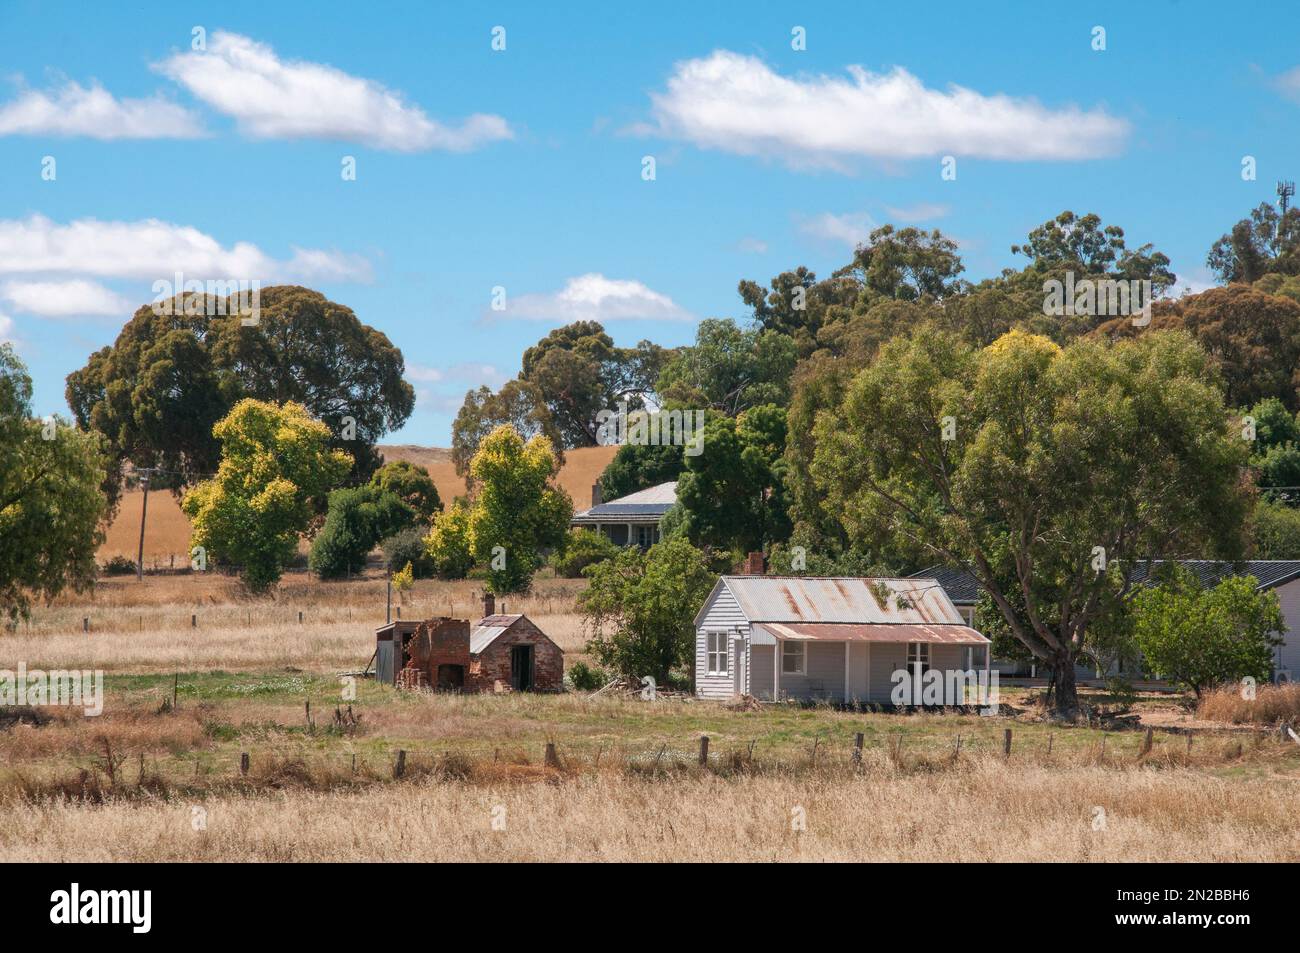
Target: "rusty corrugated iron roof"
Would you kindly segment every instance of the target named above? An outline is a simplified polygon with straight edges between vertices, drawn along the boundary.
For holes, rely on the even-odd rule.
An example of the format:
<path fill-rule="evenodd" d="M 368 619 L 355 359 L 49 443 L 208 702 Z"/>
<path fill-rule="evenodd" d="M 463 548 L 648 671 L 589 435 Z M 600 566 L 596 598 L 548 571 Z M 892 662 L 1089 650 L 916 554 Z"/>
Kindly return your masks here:
<path fill-rule="evenodd" d="M 754 630 L 763 632 L 783 641 L 811 641 L 901 643 L 913 642 L 939 644 L 976 645 L 988 644 L 990 640 L 965 624 L 854 624 L 800 623 L 792 624 L 768 622 L 754 625 Z"/>
<path fill-rule="evenodd" d="M 918 578 L 805 577 L 795 576 L 724 576 L 723 580 L 750 622 L 878 624 L 923 624 L 964 625 L 964 621 L 938 582 L 934 579 Z"/>
<path fill-rule="evenodd" d="M 523 618 L 522 614 L 496 614 L 481 619 L 471 631 L 470 650 L 471 655 L 476 655 L 482 652 L 499 636 L 506 631 L 519 619 Z"/>

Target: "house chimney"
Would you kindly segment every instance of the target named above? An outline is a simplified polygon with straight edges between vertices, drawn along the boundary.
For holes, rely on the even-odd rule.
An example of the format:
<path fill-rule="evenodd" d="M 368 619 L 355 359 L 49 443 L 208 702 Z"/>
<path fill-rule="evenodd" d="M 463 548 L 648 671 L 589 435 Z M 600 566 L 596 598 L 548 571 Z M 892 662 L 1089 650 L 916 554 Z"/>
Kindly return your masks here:
<path fill-rule="evenodd" d="M 749 553 L 745 565 L 745 575 L 756 575 L 760 576 L 765 574 L 765 558 L 763 552 L 759 551 Z"/>
<path fill-rule="evenodd" d="M 591 506 L 594 507 L 599 506 L 602 502 L 602 494 L 599 482 L 592 485 L 591 498 Z"/>
<path fill-rule="evenodd" d="M 490 592 L 485 592 L 483 598 L 483 613 L 484 617 L 495 615 L 495 596 Z"/>

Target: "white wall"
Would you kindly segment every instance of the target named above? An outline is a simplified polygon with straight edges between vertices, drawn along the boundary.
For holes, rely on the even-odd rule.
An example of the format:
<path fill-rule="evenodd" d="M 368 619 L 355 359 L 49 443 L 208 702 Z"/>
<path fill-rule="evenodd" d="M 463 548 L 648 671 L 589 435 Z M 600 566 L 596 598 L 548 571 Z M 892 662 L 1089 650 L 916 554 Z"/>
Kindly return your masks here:
<path fill-rule="evenodd" d="M 1273 591 L 1277 593 L 1280 605 L 1288 630 L 1283 636 L 1286 643 L 1274 650 L 1274 665 L 1276 670 L 1289 669 L 1292 679 L 1300 682 L 1300 579 L 1276 587 Z"/>
<path fill-rule="evenodd" d="M 744 637 L 748 635 L 748 623 L 733 595 L 724 583 L 715 589 L 705 607 L 696 631 L 695 676 L 695 693 L 699 698 L 727 699 L 738 693 L 734 680 L 737 669 L 734 642 L 731 654 L 728 673 L 724 676 L 712 676 L 707 674 L 707 631 L 735 632 Z"/>

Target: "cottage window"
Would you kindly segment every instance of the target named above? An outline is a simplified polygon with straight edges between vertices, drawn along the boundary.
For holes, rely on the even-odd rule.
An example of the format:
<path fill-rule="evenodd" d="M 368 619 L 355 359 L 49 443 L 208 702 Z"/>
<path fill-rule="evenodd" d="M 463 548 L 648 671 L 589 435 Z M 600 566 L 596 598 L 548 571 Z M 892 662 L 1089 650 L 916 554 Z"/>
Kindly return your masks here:
<path fill-rule="evenodd" d="M 707 644 L 707 675 L 728 675 L 728 636 L 726 632 L 707 632 L 706 636 Z"/>
<path fill-rule="evenodd" d="M 908 671 L 924 675 L 930 668 L 930 645 L 926 643 L 908 643 Z"/>
<path fill-rule="evenodd" d="M 802 642 L 782 642 L 782 674 L 804 674 L 806 669 L 806 645 Z"/>

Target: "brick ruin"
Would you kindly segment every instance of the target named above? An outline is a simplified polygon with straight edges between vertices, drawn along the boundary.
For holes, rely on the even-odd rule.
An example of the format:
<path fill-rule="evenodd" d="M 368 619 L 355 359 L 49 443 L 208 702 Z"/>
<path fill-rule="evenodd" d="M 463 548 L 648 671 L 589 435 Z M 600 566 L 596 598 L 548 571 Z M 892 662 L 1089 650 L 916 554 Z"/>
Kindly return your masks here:
<path fill-rule="evenodd" d="M 563 690 L 563 652 L 537 625 L 523 615 L 493 614 L 493 602 L 487 597 L 484 608 L 490 612 L 472 629 L 468 620 L 440 617 L 421 621 L 411 629 L 409 624 L 381 629 L 380 640 L 387 629 L 395 643 L 393 651 L 400 651 L 393 683 L 400 688 L 415 690 L 464 691 L 469 693 L 524 691 L 552 692 Z M 479 652 L 472 652 L 472 640 L 478 642 Z"/>

